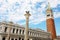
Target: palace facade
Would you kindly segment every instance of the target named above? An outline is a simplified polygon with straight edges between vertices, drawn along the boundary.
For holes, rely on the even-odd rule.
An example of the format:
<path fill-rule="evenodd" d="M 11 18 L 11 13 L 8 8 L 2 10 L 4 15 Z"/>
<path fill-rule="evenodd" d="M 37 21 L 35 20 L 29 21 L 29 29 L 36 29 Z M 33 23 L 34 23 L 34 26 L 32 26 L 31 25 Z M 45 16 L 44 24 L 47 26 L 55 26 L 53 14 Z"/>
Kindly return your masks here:
<path fill-rule="evenodd" d="M 24 40 L 25 29 L 26 28 L 17 24 L 15 24 L 12 22 L 0 22 L 0 40 L 7 40 L 7 36 L 9 35 L 9 40 Z M 27 40 L 51 40 L 51 34 L 50 33 L 40 29 L 29 29 L 28 35 L 29 33 L 28 37 L 29 35 L 29 39 Z M 10 32 L 9 30 L 10 28 Z"/>

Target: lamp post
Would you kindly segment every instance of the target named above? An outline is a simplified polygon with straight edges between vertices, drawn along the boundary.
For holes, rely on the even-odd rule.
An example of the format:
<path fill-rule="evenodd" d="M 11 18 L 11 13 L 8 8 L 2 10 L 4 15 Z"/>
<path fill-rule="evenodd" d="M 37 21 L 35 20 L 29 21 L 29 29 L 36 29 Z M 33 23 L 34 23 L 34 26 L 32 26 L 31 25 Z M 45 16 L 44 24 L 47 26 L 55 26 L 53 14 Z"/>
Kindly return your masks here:
<path fill-rule="evenodd" d="M 28 35 L 29 25 L 29 17 L 32 15 L 28 13 L 30 12 L 28 11 L 27 10 L 25 15 L 24 15 L 26 18 L 26 22 L 25 33 L 25 39 L 23 40 L 28 40 L 28 37 L 29 33 Z"/>

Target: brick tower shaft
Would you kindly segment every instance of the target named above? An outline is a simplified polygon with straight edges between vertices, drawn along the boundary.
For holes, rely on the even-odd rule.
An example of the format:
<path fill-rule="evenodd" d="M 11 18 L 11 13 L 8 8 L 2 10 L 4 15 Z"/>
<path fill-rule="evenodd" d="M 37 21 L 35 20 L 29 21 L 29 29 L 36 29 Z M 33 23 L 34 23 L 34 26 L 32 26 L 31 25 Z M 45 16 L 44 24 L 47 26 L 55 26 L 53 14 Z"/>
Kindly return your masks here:
<path fill-rule="evenodd" d="M 46 20 L 47 24 L 47 31 L 51 33 L 52 39 L 56 39 L 56 31 L 55 30 L 54 19 L 50 19 L 52 18 Z"/>
<path fill-rule="evenodd" d="M 48 7 L 46 11 L 46 21 L 47 27 L 47 31 L 51 33 L 51 36 L 53 40 L 56 39 L 56 34 L 54 21 L 53 15 L 52 11 L 50 7 L 50 4 L 48 2 Z"/>

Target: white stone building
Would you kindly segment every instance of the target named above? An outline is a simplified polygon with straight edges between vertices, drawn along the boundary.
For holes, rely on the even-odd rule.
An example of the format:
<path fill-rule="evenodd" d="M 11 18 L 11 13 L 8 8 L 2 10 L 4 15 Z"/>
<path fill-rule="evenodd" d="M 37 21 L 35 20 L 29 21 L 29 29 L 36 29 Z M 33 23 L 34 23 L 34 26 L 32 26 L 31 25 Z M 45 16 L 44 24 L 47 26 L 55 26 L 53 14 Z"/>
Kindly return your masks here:
<path fill-rule="evenodd" d="M 8 34 L 9 36 L 9 40 L 24 40 L 24 36 L 25 28 L 17 24 L 15 24 L 12 22 L 0 22 L 0 40 L 7 40 Z M 51 40 L 51 34 L 47 32 L 40 29 L 29 29 L 29 33 L 28 31 L 29 37 L 28 36 L 29 39 L 27 40 Z M 10 32 L 9 30 L 10 28 Z"/>

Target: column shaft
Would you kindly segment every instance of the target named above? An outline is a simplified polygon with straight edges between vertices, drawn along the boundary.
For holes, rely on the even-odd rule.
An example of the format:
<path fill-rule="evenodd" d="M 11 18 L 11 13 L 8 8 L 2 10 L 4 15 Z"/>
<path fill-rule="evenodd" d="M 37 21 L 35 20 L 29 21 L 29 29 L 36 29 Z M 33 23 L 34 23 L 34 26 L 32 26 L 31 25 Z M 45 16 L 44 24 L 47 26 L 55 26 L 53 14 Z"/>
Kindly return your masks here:
<path fill-rule="evenodd" d="M 26 22 L 25 33 L 25 40 L 28 40 L 28 28 L 29 24 L 28 26 L 29 18 L 26 18 Z"/>
<path fill-rule="evenodd" d="M 25 18 L 26 16 L 26 22 L 25 33 L 25 39 L 23 40 L 28 40 L 29 36 L 28 38 L 29 33 L 28 35 L 29 27 L 29 15 L 30 17 L 29 11 L 26 11 Z"/>

